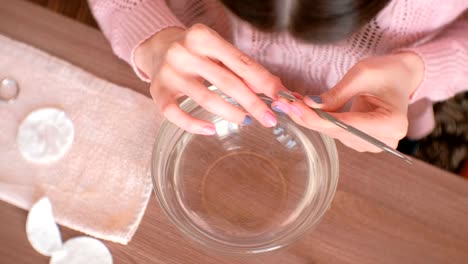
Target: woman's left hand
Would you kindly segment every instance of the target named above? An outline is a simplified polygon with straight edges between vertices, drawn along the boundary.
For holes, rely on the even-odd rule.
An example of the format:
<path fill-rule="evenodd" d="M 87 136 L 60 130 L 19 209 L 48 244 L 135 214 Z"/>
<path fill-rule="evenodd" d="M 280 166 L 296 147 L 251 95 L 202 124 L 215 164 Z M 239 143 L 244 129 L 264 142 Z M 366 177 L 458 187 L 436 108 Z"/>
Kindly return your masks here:
<path fill-rule="evenodd" d="M 423 61 L 417 54 L 410 52 L 402 52 L 397 54 L 368 58 L 361 61 L 351 68 L 339 83 L 333 88 L 319 96 L 304 96 L 303 101 L 289 102 L 283 99 L 276 101 L 272 104 L 272 108 L 289 114 L 294 121 L 303 126 L 326 134 L 339 140 L 344 144 L 358 151 L 380 152 L 381 150 L 328 121 L 321 118 L 306 105 L 329 112 L 338 119 L 378 139 L 392 147 L 396 147 L 400 139 L 406 135 L 408 126 L 407 111 L 410 96 L 418 88 L 423 77 L 424 67 Z M 349 112 L 336 112 L 345 105 L 348 101 L 352 101 Z"/>

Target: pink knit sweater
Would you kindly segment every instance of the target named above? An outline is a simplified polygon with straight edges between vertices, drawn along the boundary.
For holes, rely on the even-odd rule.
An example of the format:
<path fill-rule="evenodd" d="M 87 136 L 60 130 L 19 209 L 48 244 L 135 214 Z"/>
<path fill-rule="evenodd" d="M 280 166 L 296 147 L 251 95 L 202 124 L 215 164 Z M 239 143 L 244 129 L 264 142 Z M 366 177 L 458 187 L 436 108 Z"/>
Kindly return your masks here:
<path fill-rule="evenodd" d="M 409 112 L 410 125 L 408 135 L 413 138 L 419 138 L 430 132 L 434 125 L 432 102 L 446 99 L 463 90 L 468 90 L 468 12 L 464 13 L 468 8 L 468 0 L 394 0 L 373 20 L 349 38 L 338 43 L 327 45 L 314 45 L 297 42 L 286 33 L 263 33 L 232 15 L 216 0 L 89 0 L 94 14 L 101 28 L 111 43 L 115 53 L 134 67 L 133 52 L 137 46 L 152 35 L 165 28 L 175 26 L 187 28 L 196 23 L 203 23 L 214 29 L 240 49 L 268 68 L 273 73 L 280 77 L 286 87 L 304 94 L 319 94 L 325 90 L 334 86 L 354 64 L 365 57 L 392 53 L 403 49 L 413 51 L 420 55 L 425 64 L 424 80 L 412 97 Z"/>

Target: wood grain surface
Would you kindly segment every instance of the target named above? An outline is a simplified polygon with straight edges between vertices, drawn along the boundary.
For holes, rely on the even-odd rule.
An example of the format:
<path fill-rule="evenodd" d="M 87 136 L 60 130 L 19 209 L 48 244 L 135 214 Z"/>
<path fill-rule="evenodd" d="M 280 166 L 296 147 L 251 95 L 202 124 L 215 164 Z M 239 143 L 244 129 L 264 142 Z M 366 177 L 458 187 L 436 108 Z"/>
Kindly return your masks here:
<path fill-rule="evenodd" d="M 47 10 L 39 6 L 20 0 L 2 0 L 0 6 L 1 13 L 0 20 L 1 33 L 17 40 L 22 41 L 66 60 L 104 79 L 110 80 L 117 84 L 131 88 L 149 96 L 148 85 L 137 78 L 128 64 L 117 58 L 112 52 L 109 44 L 101 32 L 97 30 L 55 13 Z"/>
<path fill-rule="evenodd" d="M 94 18 L 89 7 L 87 0 L 26 0 L 40 5 L 48 9 L 81 22 L 96 28 L 98 28 L 97 23 Z"/>
<path fill-rule="evenodd" d="M 302 264 L 331 263 L 468 263 L 468 182 L 459 177 L 451 177 L 448 173 L 418 161 L 411 166 L 385 154 L 374 155 L 357 153 L 339 145 L 340 177 L 337 193 L 331 207 L 318 227 L 288 248 L 270 255 L 256 256 L 242 259 L 212 255 L 199 249 L 179 233 L 163 213 L 153 197 L 150 202 L 141 225 L 134 238 L 127 246 L 106 242 L 114 257 L 114 263 L 201 263 L 205 264 L 224 263 L 298 263 Z M 0 6 L 0 33 L 37 47 L 77 65 L 102 78 L 146 94 L 146 86 L 137 79 L 127 65 L 115 57 L 102 34 L 96 30 L 26 2 L 15 0 L 3 0 Z M 0 201 L 0 263 L 48 263 L 48 258 L 41 256 L 30 247 L 25 234 L 25 224 L 27 212 Z M 61 227 L 65 240 L 80 233 Z"/>

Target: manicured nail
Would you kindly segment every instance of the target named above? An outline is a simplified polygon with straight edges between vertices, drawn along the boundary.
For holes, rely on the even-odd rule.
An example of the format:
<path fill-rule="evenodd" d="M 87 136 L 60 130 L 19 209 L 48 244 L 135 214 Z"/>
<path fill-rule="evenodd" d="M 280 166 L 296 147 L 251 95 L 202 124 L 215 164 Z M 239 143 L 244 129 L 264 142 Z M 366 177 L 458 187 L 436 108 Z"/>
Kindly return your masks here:
<path fill-rule="evenodd" d="M 275 105 L 274 105 L 270 108 L 273 108 L 271 109 L 279 113 L 284 113 L 279 106 Z"/>
<path fill-rule="evenodd" d="M 274 111 L 281 113 L 288 113 L 289 111 L 288 112 L 288 107 L 285 103 L 278 101 L 275 102 L 271 105 L 273 106 L 271 106 Z"/>
<path fill-rule="evenodd" d="M 303 115 L 303 114 L 299 107 L 296 106 L 292 104 L 291 105 L 290 103 L 289 108 L 291 111 L 292 112 L 296 115 L 300 117 Z"/>
<path fill-rule="evenodd" d="M 212 126 L 206 126 L 202 128 L 202 133 L 205 135 L 212 135 L 216 134 L 216 129 Z"/>
<path fill-rule="evenodd" d="M 242 123 L 242 125 L 246 125 L 244 126 L 252 124 L 252 118 L 248 115 L 246 115 Z"/>
<path fill-rule="evenodd" d="M 320 96 L 312 95 L 308 95 L 307 97 L 311 99 L 313 101 L 318 104 L 322 104 L 323 102 L 321 97 Z"/>
<path fill-rule="evenodd" d="M 270 112 L 268 111 L 264 114 L 263 119 L 263 123 L 268 127 L 272 127 L 276 125 L 277 123 L 276 117 Z"/>

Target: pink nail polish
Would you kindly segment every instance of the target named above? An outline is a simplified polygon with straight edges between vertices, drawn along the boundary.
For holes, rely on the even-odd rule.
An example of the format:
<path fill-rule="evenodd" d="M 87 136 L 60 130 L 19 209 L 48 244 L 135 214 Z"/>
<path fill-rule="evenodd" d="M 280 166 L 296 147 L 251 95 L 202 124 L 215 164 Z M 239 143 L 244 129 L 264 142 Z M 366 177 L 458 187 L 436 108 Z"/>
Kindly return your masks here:
<path fill-rule="evenodd" d="M 303 114 L 299 107 L 298 107 L 294 105 L 290 104 L 289 107 L 289 108 L 295 115 L 299 116 L 299 117 L 303 115 Z"/>
<path fill-rule="evenodd" d="M 272 127 L 276 125 L 277 124 L 277 120 L 276 117 L 270 112 L 268 111 L 264 114 L 263 119 L 263 123 L 268 127 Z"/>
<path fill-rule="evenodd" d="M 216 134 L 216 129 L 212 126 L 206 126 L 202 128 L 202 133 L 205 135 L 212 135 Z"/>

